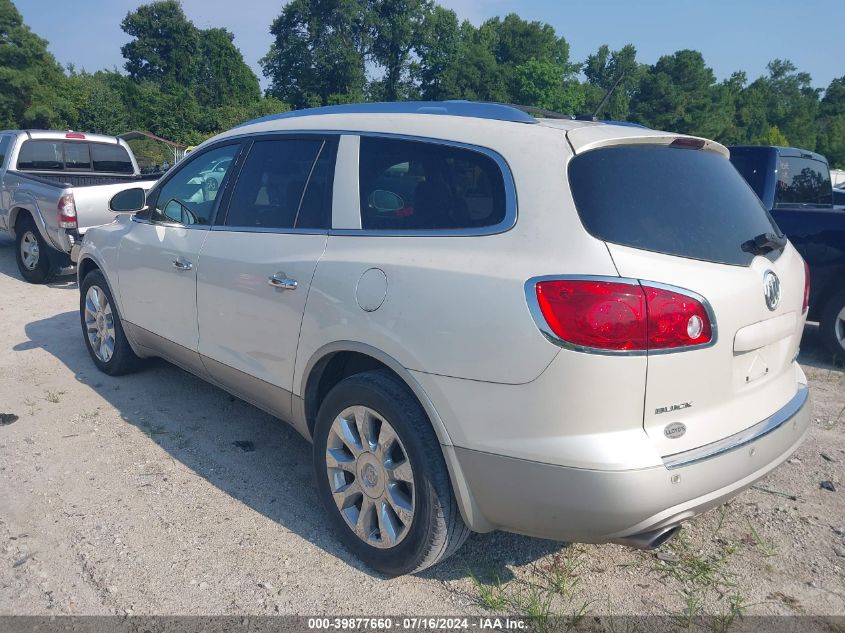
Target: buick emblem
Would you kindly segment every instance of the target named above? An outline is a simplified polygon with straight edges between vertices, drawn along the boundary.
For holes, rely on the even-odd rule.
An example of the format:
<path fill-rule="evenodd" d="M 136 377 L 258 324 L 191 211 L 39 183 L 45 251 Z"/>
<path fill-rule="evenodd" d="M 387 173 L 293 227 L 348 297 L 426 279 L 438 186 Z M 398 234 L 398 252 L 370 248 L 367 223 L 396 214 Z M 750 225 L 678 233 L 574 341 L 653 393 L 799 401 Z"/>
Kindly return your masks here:
<path fill-rule="evenodd" d="M 764 296 L 766 304 L 769 310 L 772 311 L 776 310 L 779 304 L 781 296 L 780 283 L 779 279 L 773 271 L 770 270 L 765 273 L 763 281 Z"/>

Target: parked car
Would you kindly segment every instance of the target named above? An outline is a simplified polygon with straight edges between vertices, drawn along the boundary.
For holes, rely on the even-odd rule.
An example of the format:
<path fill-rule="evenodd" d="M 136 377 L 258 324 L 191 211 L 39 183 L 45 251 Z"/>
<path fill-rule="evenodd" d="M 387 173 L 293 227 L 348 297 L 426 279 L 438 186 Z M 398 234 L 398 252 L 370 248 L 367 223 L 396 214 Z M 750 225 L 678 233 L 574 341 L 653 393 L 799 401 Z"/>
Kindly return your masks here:
<path fill-rule="evenodd" d="M 135 213 L 88 232 L 79 251 L 80 315 L 85 344 L 96 367 L 113 376 L 134 370 L 142 357 L 160 356 L 287 421 L 312 443 L 317 493 L 340 540 L 368 565 L 388 575 L 422 570 L 457 550 L 470 531 L 505 530 L 544 538 L 655 547 L 676 533 L 681 522 L 732 497 L 784 461 L 802 441 L 809 422 L 808 387 L 796 357 L 806 313 L 806 270 L 801 257 L 788 241 L 755 245 L 777 228 L 716 142 L 634 127 L 567 120 L 539 120 L 506 105 L 448 102 L 347 105 L 300 111 L 256 120 L 213 138 L 196 149 L 145 195 L 140 189 L 115 195 L 111 208 Z M 207 196 L 196 177 L 224 158 L 232 159 L 219 188 Z"/>
<path fill-rule="evenodd" d="M 16 258 L 20 274 L 30 283 L 45 283 L 60 269 L 70 265 L 69 254 L 73 246 L 90 227 L 114 220 L 107 203 L 115 193 L 125 189 L 152 185 L 156 179 L 148 176 L 143 181 L 131 150 L 124 140 L 113 137 L 72 132 L 19 130 L 15 131 L 0 131 L 0 230 L 6 230 L 16 241 Z"/>
<path fill-rule="evenodd" d="M 809 319 L 819 323 L 821 337 L 827 348 L 833 354 L 845 357 L 845 208 L 839 208 L 835 202 L 827 160 L 821 155 L 801 149 L 764 146 L 730 146 L 731 162 L 749 183 L 782 230 L 810 266 L 811 286 Z"/>

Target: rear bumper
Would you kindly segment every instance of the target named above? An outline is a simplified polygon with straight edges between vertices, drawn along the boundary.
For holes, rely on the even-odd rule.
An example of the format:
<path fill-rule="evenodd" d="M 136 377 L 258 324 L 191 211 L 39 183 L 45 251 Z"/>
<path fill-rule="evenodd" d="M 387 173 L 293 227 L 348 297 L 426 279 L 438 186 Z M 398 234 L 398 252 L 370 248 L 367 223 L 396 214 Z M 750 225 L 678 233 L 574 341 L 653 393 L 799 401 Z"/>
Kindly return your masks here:
<path fill-rule="evenodd" d="M 455 454 L 483 525 L 537 537 L 580 542 L 607 542 L 643 533 L 666 529 L 722 503 L 763 477 L 787 458 L 803 440 L 809 427 L 811 409 L 807 386 L 802 385 L 793 400 L 768 419 L 744 432 L 708 446 L 664 458 L 664 466 L 629 470 L 604 471 L 553 465 L 454 447 Z"/>
<path fill-rule="evenodd" d="M 72 246 L 70 253 L 70 260 L 74 265 L 78 264 L 80 251 L 82 246 L 81 242 L 77 242 Z"/>

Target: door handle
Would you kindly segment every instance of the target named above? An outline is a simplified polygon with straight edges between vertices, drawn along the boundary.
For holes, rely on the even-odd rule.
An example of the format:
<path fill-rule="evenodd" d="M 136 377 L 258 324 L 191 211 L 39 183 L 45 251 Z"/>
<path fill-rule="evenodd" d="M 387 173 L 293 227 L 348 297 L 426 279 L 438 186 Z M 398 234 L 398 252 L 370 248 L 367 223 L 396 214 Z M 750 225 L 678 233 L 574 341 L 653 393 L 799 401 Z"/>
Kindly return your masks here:
<path fill-rule="evenodd" d="M 183 270 L 185 271 L 193 269 L 193 263 L 184 259 L 180 256 L 173 260 L 172 263 L 173 267 L 179 270 Z"/>
<path fill-rule="evenodd" d="M 284 273 L 276 273 L 268 278 L 268 284 L 275 288 L 283 290 L 295 290 L 298 286 L 297 280 L 286 277 Z"/>

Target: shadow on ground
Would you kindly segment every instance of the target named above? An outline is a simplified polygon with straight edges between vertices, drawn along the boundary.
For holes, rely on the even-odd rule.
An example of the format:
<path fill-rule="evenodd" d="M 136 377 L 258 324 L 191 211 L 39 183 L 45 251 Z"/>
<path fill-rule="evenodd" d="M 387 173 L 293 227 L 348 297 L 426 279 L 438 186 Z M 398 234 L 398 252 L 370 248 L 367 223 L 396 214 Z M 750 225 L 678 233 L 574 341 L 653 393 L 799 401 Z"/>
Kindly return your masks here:
<path fill-rule="evenodd" d="M 363 572 L 374 575 L 344 549 L 331 532 L 315 496 L 310 445 L 286 424 L 194 376 L 160 360 L 149 360 L 139 373 L 115 379 L 100 373 L 90 360 L 82 339 L 77 312 L 71 311 L 28 323 L 25 330 L 29 340 L 14 347 L 16 352 L 39 348 L 47 350 L 68 367 L 78 381 L 93 389 L 118 411 L 124 420 L 137 427 L 178 461 L 219 489 Z M 503 533 L 472 536 L 458 553 L 440 565 L 423 573 L 424 577 L 442 580 L 458 579 L 468 576 L 510 578 L 512 574 L 505 565 L 529 563 L 562 548 L 564 544 Z"/>

